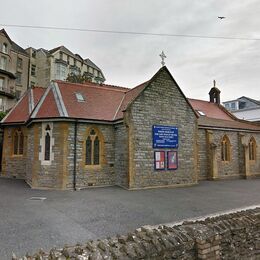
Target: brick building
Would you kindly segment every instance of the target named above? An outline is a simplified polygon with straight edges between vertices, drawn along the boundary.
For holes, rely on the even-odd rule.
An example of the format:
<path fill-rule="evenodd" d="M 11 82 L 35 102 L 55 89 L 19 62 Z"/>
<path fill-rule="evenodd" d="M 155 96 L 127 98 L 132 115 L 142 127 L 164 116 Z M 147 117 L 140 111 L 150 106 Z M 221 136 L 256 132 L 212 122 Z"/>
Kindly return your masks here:
<path fill-rule="evenodd" d="M 200 179 L 247 178 L 260 175 L 260 154 L 257 147 L 260 142 L 260 127 L 252 123 L 237 119 L 218 103 L 220 91 L 214 86 L 210 92 L 210 102 L 191 99 L 187 99 L 166 67 L 162 67 L 150 80 L 132 89 L 92 83 L 76 84 L 60 81 L 53 81 L 47 89 L 38 87 L 30 88 L 27 93 L 2 121 L 4 129 L 4 140 L 1 176 L 25 179 L 32 188 L 67 189 L 75 189 L 93 186 L 117 185 L 130 189 L 171 186 L 179 186 L 196 184 Z"/>

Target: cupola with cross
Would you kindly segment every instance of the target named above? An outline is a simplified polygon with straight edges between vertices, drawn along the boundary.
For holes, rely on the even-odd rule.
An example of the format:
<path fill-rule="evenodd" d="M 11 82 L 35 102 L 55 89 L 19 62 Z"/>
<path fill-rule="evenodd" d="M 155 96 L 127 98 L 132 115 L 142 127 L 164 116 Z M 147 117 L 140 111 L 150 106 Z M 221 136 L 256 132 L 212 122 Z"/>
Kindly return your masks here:
<path fill-rule="evenodd" d="M 213 103 L 221 104 L 220 103 L 220 95 L 221 91 L 216 87 L 216 82 L 217 81 L 213 80 L 213 86 L 210 91 L 209 94 L 210 98 L 210 102 Z"/>

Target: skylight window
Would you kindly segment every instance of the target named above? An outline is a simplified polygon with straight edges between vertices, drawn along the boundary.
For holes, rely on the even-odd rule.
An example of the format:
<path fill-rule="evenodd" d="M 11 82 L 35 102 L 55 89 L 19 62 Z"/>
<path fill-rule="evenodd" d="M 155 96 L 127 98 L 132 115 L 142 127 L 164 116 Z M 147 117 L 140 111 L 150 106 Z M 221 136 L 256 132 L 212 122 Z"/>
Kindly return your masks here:
<path fill-rule="evenodd" d="M 75 93 L 76 97 L 78 102 L 84 102 L 85 100 L 82 94 L 80 93 Z"/>
<path fill-rule="evenodd" d="M 203 112 L 199 110 L 196 111 L 200 114 L 198 115 L 205 116 L 207 115 Z"/>

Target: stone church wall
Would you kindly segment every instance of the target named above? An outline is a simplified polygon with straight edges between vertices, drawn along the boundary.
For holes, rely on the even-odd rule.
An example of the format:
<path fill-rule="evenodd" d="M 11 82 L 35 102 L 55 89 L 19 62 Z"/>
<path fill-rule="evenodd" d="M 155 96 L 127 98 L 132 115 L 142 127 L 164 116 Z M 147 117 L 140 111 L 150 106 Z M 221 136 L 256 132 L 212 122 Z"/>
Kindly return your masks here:
<path fill-rule="evenodd" d="M 27 145 L 27 141 L 28 137 L 27 132 L 28 132 L 26 127 L 22 126 L 20 128 L 23 133 L 24 137 L 24 143 L 23 154 L 21 155 L 14 155 L 14 145 L 13 141 L 14 135 L 14 131 L 19 128 L 15 126 L 13 127 L 8 127 L 4 129 L 3 147 L 2 162 L 2 171 L 1 176 L 5 177 L 14 178 L 25 179 L 26 175 Z"/>
<path fill-rule="evenodd" d="M 76 187 L 77 189 L 95 186 L 115 185 L 116 179 L 114 170 L 115 160 L 115 141 L 114 126 L 110 125 L 98 124 L 93 124 L 79 123 L 78 126 L 77 151 L 76 183 L 77 183 Z M 86 134 L 88 129 L 92 128 L 96 129 L 102 134 L 104 141 L 101 147 L 101 155 L 102 159 L 101 165 L 85 165 L 85 142 L 87 137 Z M 73 186 L 74 148 L 74 123 L 71 123 L 69 127 L 68 134 L 68 145 L 67 149 L 68 153 L 68 177 L 66 187 L 71 189 Z"/>
<path fill-rule="evenodd" d="M 33 188 L 54 189 L 64 189 L 67 177 L 67 150 L 66 144 L 68 128 L 68 123 L 57 122 L 53 122 L 52 131 L 52 137 L 54 140 L 54 145 L 52 145 L 53 160 L 51 161 L 50 165 L 43 165 L 40 159 L 39 155 L 42 149 L 41 141 L 43 128 L 41 123 L 36 123 L 30 126 L 30 132 L 32 135 L 28 140 L 27 177 L 27 181 Z M 49 123 L 51 124 L 52 122 L 48 122 L 45 124 Z"/>
<path fill-rule="evenodd" d="M 234 131 L 210 130 L 212 133 L 212 142 L 217 145 L 216 150 L 217 175 L 216 178 L 218 179 L 231 178 L 245 178 L 245 153 L 244 148 L 242 144 L 241 137 L 245 138 L 245 142 L 248 144 L 251 137 L 253 136 L 255 139 L 257 144 L 256 151 L 256 161 L 249 161 L 249 169 L 250 175 L 255 176 L 260 176 L 260 151 L 259 147 L 260 143 L 260 134 L 254 133 Z M 199 166 L 199 179 L 210 179 L 210 166 L 209 145 L 207 141 L 206 130 L 204 129 L 199 129 L 199 135 L 198 142 L 199 152 L 198 150 L 199 160 L 198 164 Z M 221 142 L 224 135 L 225 135 L 229 138 L 231 146 L 230 152 L 230 161 L 222 161 L 221 156 Z"/>
<path fill-rule="evenodd" d="M 161 186 L 193 184 L 197 182 L 197 149 L 196 145 L 197 135 L 197 120 L 193 111 L 168 73 L 164 70 L 157 76 L 132 104 L 126 113 L 126 119 L 129 129 L 129 142 L 130 184 L 130 188 L 137 188 Z M 174 126 L 178 128 L 179 134 L 179 149 L 153 149 L 152 130 L 152 125 Z M 160 171 L 154 170 L 154 150 L 173 151 L 178 151 L 178 170 L 162 170 Z"/>
<path fill-rule="evenodd" d="M 129 157 L 128 150 L 128 130 L 124 124 L 119 124 L 115 126 L 115 169 L 116 177 L 116 184 L 123 187 L 128 188 L 128 155 Z"/>
<path fill-rule="evenodd" d="M 200 180 L 204 180 L 208 179 L 209 173 L 210 172 L 209 155 L 208 147 L 206 139 L 206 131 L 203 129 L 199 129 L 198 132 L 198 173 L 198 179 Z"/>

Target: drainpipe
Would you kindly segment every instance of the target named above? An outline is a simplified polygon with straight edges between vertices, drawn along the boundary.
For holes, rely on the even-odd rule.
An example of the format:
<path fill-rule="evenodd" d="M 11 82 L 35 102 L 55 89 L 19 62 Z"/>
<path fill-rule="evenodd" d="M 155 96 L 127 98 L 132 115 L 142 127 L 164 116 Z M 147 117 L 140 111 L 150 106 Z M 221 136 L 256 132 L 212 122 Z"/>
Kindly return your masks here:
<path fill-rule="evenodd" d="M 76 172 L 77 156 L 77 139 L 78 125 L 78 121 L 76 120 L 74 124 L 74 159 L 73 174 L 73 188 L 75 192 L 76 190 Z"/>

